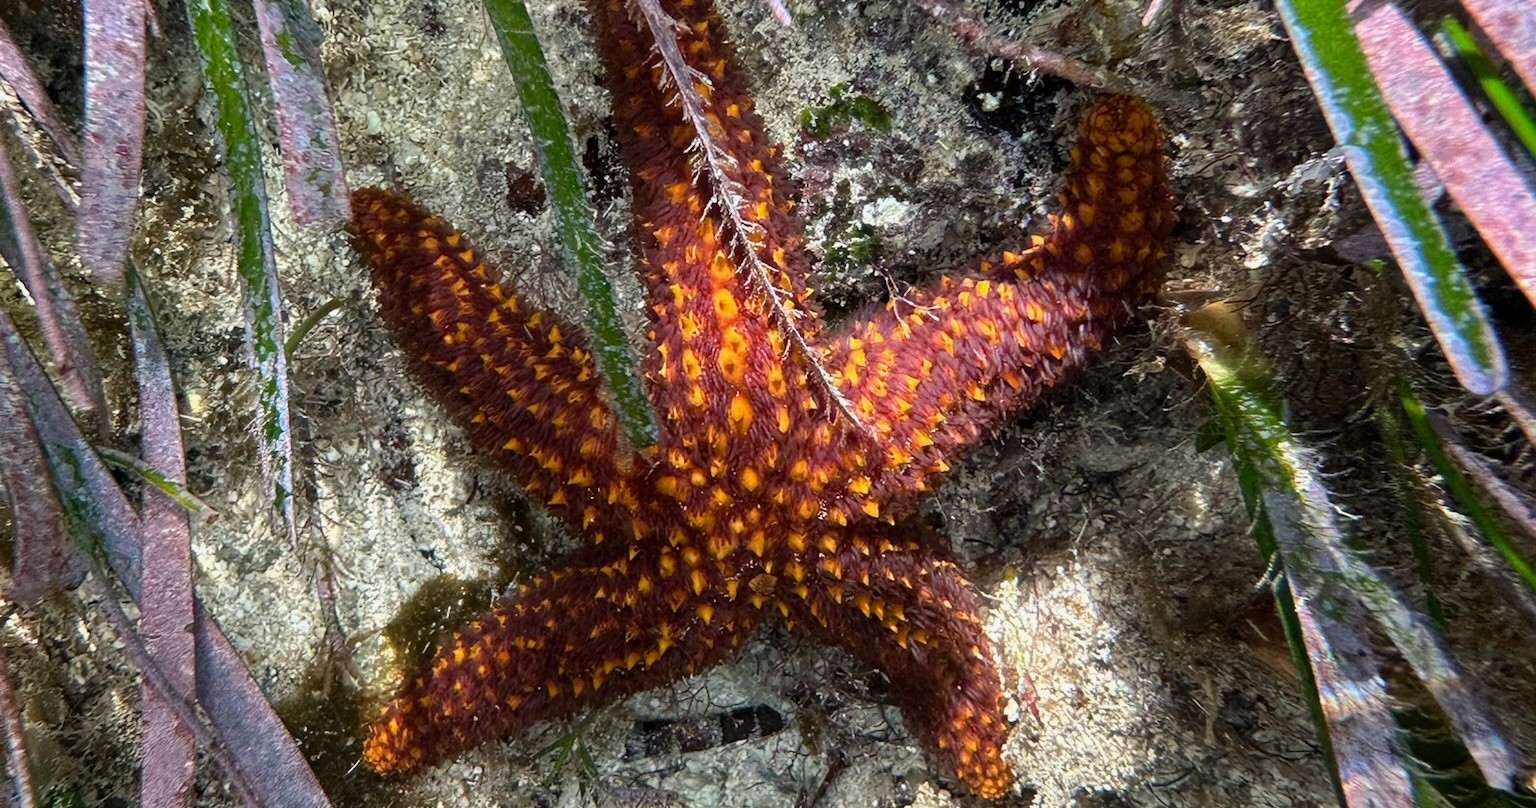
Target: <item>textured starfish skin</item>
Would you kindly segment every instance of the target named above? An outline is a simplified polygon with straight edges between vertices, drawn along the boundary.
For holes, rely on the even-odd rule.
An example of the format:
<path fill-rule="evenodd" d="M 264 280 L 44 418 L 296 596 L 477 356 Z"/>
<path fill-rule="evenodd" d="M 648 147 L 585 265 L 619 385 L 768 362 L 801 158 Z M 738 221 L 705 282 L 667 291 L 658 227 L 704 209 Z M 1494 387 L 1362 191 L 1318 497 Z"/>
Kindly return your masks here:
<path fill-rule="evenodd" d="M 711 79 L 697 88 L 726 133 L 746 220 L 760 226 L 754 242 L 772 282 L 860 420 L 859 426 L 827 407 L 742 273 L 706 181 L 692 169 L 688 150 L 696 134 L 659 85 L 659 70 L 621 0 L 591 0 L 632 192 L 651 327 L 644 368 L 649 394 L 663 426 L 657 446 L 637 452 L 622 446 L 579 328 L 523 301 L 449 224 L 393 192 L 365 188 L 354 195 L 356 247 L 370 267 L 381 311 L 423 385 L 435 393 L 477 446 L 591 543 L 561 567 L 523 584 L 488 613 L 444 640 L 426 669 L 410 679 L 369 732 L 364 761 L 380 774 L 410 771 L 533 724 L 682 678 L 724 660 L 769 614 L 886 672 L 905 717 L 944 767 L 985 798 L 1005 794 L 1014 778 L 1004 759 L 1003 692 L 974 591 L 944 552 L 893 524 L 958 453 L 1082 365 L 1161 283 L 1172 216 L 1158 126 L 1144 104 L 1121 96 L 1098 101 L 1084 120 L 1051 232 L 961 275 L 946 275 L 829 330 L 806 285 L 810 265 L 793 212 L 795 194 L 732 67 L 719 20 L 706 0 L 674 0 L 666 10 L 685 24 L 680 43 L 692 66 Z"/>

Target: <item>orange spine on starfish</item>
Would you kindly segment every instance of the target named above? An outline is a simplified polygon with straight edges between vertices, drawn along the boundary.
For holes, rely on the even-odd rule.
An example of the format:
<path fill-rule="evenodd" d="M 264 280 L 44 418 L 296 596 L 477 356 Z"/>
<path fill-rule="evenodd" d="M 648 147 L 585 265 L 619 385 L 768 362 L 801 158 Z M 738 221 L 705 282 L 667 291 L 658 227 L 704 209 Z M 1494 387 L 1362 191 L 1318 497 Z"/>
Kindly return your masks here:
<path fill-rule="evenodd" d="M 1166 245 L 1174 219 L 1165 171 L 1162 136 L 1152 113 L 1140 100 L 1115 95 L 1096 103 L 1084 118 L 1053 231 L 1026 252 L 983 262 L 978 273 L 966 276 L 943 276 L 844 325 L 827 352 L 827 365 L 840 374 L 842 388 L 857 412 L 882 440 L 883 469 L 838 507 L 855 513 L 865 501 L 888 502 L 922 492 L 931 476 L 947 469 L 957 450 L 1033 403 L 1044 391 L 1080 368 L 1162 283 L 1167 263 Z M 835 467 L 841 460 L 833 456 L 822 462 Z"/>
<path fill-rule="evenodd" d="M 615 419 L 605 400 L 595 366 L 579 329 L 549 312 L 534 308 L 500 285 L 500 279 L 465 238 L 441 219 L 391 191 L 363 188 L 353 195 L 355 248 L 371 268 L 382 317 L 394 333 L 418 379 L 438 396 L 476 445 L 569 524 L 598 534 L 628 535 L 648 528 L 649 491 L 632 479 L 634 461 L 621 464 Z"/>

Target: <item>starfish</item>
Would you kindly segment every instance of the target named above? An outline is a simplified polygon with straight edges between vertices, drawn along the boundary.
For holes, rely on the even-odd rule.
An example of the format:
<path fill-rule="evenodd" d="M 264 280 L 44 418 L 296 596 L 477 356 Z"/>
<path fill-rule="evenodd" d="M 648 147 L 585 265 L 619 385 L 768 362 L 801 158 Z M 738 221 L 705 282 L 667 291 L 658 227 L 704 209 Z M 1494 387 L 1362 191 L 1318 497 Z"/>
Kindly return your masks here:
<path fill-rule="evenodd" d="M 520 298 L 457 230 L 396 192 L 365 188 L 354 195 L 354 244 L 370 268 L 381 312 L 417 376 L 488 456 L 588 542 L 561 566 L 523 583 L 491 611 L 451 634 L 373 723 L 363 751 L 366 764 L 380 774 L 407 773 L 489 740 L 705 670 L 729 657 L 767 615 L 884 671 L 908 723 L 943 767 L 979 795 L 995 799 L 1012 787 L 1000 676 L 973 587 L 944 550 L 899 524 L 957 455 L 1081 366 L 1161 284 L 1172 217 L 1158 122 L 1141 102 L 1120 95 L 1099 101 L 1086 113 L 1052 229 L 963 273 L 944 275 L 834 326 L 826 325 L 808 284 L 812 265 L 794 211 L 797 195 L 735 69 L 720 20 L 707 0 L 668 0 L 665 11 L 679 21 L 679 49 L 696 74 L 702 114 L 718 129 L 730 195 L 694 163 L 697 133 L 623 0 L 590 0 L 631 189 L 650 324 L 643 367 L 648 395 L 662 425 L 657 445 L 637 450 L 623 443 L 580 328 Z"/>

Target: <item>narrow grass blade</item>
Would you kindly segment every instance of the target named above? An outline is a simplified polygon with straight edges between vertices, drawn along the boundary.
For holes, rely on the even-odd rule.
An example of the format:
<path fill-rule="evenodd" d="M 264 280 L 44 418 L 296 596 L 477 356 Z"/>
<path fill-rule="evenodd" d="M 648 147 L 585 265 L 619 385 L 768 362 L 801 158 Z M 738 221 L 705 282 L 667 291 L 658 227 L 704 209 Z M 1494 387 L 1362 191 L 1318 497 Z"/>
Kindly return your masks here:
<path fill-rule="evenodd" d="M 1342 0 L 1276 0 L 1277 7 L 1308 80 L 1366 202 L 1388 242 L 1421 309 L 1462 386 L 1475 394 L 1490 394 L 1508 384 L 1508 370 L 1503 351 L 1466 274 L 1451 250 L 1447 235 L 1414 186 L 1412 170 L 1378 87 L 1371 81 L 1366 59 L 1352 31 Z"/>
<path fill-rule="evenodd" d="M 572 147 L 568 125 L 523 0 L 483 0 L 502 52 L 517 86 L 523 112 L 530 127 L 566 260 L 575 270 L 579 292 L 586 305 L 585 324 L 593 352 L 629 444 L 638 448 L 655 444 L 657 427 L 615 305 L 612 288 L 602 266 L 592 209 L 588 203 L 583 178 Z"/>
<path fill-rule="evenodd" d="M 1376 423 L 1386 451 L 1386 464 L 1389 478 L 1397 498 L 1404 525 L 1415 560 L 1417 576 L 1425 596 L 1425 609 L 1436 629 L 1444 633 L 1447 626 L 1443 606 L 1437 591 L 1434 572 L 1435 564 L 1426 533 L 1426 525 L 1434 516 L 1428 512 L 1434 507 L 1428 489 L 1410 462 L 1399 419 L 1389 402 L 1380 402 L 1376 408 Z"/>
<path fill-rule="evenodd" d="M 1462 5 L 1471 15 L 1476 25 L 1514 67 L 1528 89 L 1536 93 L 1536 9 L 1526 0 L 1462 0 Z"/>
<path fill-rule="evenodd" d="M 1446 419 L 1434 413 L 1427 413 L 1429 423 L 1449 456 L 1476 485 L 1492 504 L 1496 505 L 1507 520 L 1515 525 L 1532 541 L 1536 541 L 1536 511 L 1522 493 L 1506 482 L 1495 473 L 1489 460 L 1471 449 L 1455 431 Z"/>
<path fill-rule="evenodd" d="M 6 311 L 0 307 L 0 385 L 9 385 L 16 391 L 40 443 L 51 483 L 75 540 L 89 556 L 99 557 L 123 579 L 131 579 L 137 587 L 140 560 L 136 534 L 139 519 L 76 425 L 46 374 Z M 122 537 L 122 541 L 107 541 L 112 536 Z"/>
<path fill-rule="evenodd" d="M 0 386 L 11 385 L 20 392 L 48 459 L 50 477 L 79 543 L 103 562 L 134 600 L 142 599 L 144 581 L 141 571 L 140 532 L 144 527 L 113 479 L 73 423 L 51 384 L 5 311 L 0 308 Z M 320 808 L 330 805 L 314 775 L 237 652 L 198 599 L 193 604 L 197 701 L 258 797 L 257 804 L 264 806 L 300 806 Z"/>
<path fill-rule="evenodd" d="M 37 797 L 32 783 L 30 762 L 25 740 L 25 729 L 22 719 L 22 712 L 2 649 L 0 649 L 0 727 L 5 739 L 5 757 L 16 808 L 37 808 Z"/>
<path fill-rule="evenodd" d="M 298 325 L 289 332 L 284 348 L 285 355 L 291 361 L 294 353 L 311 331 L 330 314 L 346 305 L 343 300 L 338 298 L 334 298 L 326 301 L 312 311 L 301 320 Z"/>
<path fill-rule="evenodd" d="M 78 164 L 78 153 L 73 136 L 63 122 L 47 93 L 2 20 L 0 20 L 0 81 L 8 85 L 36 124 L 51 140 L 55 148 L 73 163 Z"/>
<path fill-rule="evenodd" d="M 84 40 L 85 105 L 81 171 L 81 198 L 76 220 L 76 248 L 82 262 L 107 289 L 120 290 L 123 280 L 123 265 L 138 196 L 143 149 L 145 112 L 144 83 L 145 74 L 146 0 L 83 0 Z"/>
<path fill-rule="evenodd" d="M 1450 195 L 1533 305 L 1536 301 L 1536 197 L 1524 180 L 1522 172 L 1493 137 L 1438 55 L 1400 8 L 1390 2 L 1350 1 L 1361 46 L 1386 102 L 1404 132 L 1434 170 Z"/>
<path fill-rule="evenodd" d="M 1403 384 L 1400 388 L 1400 399 L 1405 412 L 1429 460 L 1441 477 L 1446 488 L 1483 535 L 1532 591 L 1536 593 L 1536 568 L 1522 556 L 1501 525 L 1488 511 L 1458 466 L 1452 462 L 1421 401 L 1410 387 Z"/>
<path fill-rule="evenodd" d="M 263 804 L 254 786 L 220 734 L 202 719 L 188 690 L 180 688 L 150 651 L 142 629 L 129 620 L 119 601 L 121 596 L 110 573 L 101 569 L 93 583 L 97 593 L 95 607 L 112 628 L 128 661 L 141 677 L 146 710 L 152 715 L 160 704 L 170 718 L 189 732 L 225 777 L 229 791 L 237 803 L 244 806 L 258 806 Z M 163 805 L 169 808 L 189 804 L 190 793 L 171 793 L 159 789 L 153 797 L 169 802 L 143 803 L 158 808 Z M 144 751 L 142 767 L 153 766 L 151 745 L 164 740 L 146 736 L 143 740 Z M 160 789 L 162 777 L 145 772 L 142 793 L 147 794 L 150 788 Z M 174 766 L 174 761 L 164 761 Z"/>
<path fill-rule="evenodd" d="M 237 270 L 245 302 L 247 343 L 257 375 L 257 433 L 263 470 L 272 487 L 272 499 L 282 533 L 291 547 L 297 551 L 289 383 L 283 333 L 282 306 L 276 270 L 265 181 L 261 166 L 261 153 L 226 0 L 187 0 L 187 11 L 216 110 L 216 123 L 224 144 L 225 168 L 232 185 Z"/>
<path fill-rule="evenodd" d="M 1449 537 L 1467 556 L 1475 569 L 1483 575 L 1502 598 L 1526 624 L 1530 635 L 1536 636 L 1536 595 L 1529 587 L 1487 543 L 1474 526 L 1468 525 L 1465 516 L 1443 504 L 1440 513 L 1442 526 Z"/>
<path fill-rule="evenodd" d="M 1451 656 L 1442 639 L 1426 621 L 1408 607 L 1383 576 L 1348 550 L 1341 540 L 1326 547 L 1337 574 L 1370 613 L 1440 707 L 1490 785 L 1500 789 L 1512 789 L 1520 770 L 1519 758 L 1477 688 Z"/>
<path fill-rule="evenodd" d="M 301 224 L 334 224 L 350 220 L 349 196 L 342 168 L 332 107 L 328 96 L 318 52 L 320 33 L 304 0 L 253 0 L 277 121 L 289 201 L 294 220 Z"/>
<path fill-rule="evenodd" d="M 195 641 L 189 629 L 194 620 L 190 525 L 183 504 L 159 490 L 145 490 L 141 514 L 141 551 L 143 575 L 139 627 L 148 654 L 177 693 L 188 694 L 195 692 Z M 184 488 L 185 472 L 179 417 L 170 368 L 137 272 L 129 265 L 127 307 L 140 410 L 143 463 L 170 483 Z M 142 689 L 142 761 L 140 790 L 142 805 L 174 807 L 193 804 L 197 753 L 191 728 L 182 724 L 166 698 L 146 682 Z"/>
<path fill-rule="evenodd" d="M 1260 552 L 1274 565 L 1276 601 L 1299 674 L 1313 689 L 1308 695 L 1320 737 L 1331 754 L 1332 772 L 1343 803 L 1354 808 L 1367 805 L 1370 793 L 1379 793 L 1390 804 L 1410 805 L 1412 788 L 1407 766 L 1394 747 L 1395 730 L 1390 704 L 1358 605 L 1315 565 L 1307 544 L 1314 524 L 1332 528 L 1330 505 L 1310 499 L 1314 492 L 1297 490 L 1290 475 L 1301 458 L 1283 418 L 1265 365 L 1249 352 L 1246 332 L 1237 316 L 1218 305 L 1208 307 L 1189 318 L 1195 330 L 1185 343 L 1207 375 L 1209 389 L 1226 436 Z"/>
<path fill-rule="evenodd" d="M 230 747 L 237 750 L 240 762 L 261 797 L 260 804 L 266 806 L 302 806 L 306 808 L 327 808 L 331 804 L 292 737 L 245 666 L 240 655 L 199 598 L 194 603 L 198 703 Z"/>
<path fill-rule="evenodd" d="M 97 360 L 79 313 L 58 272 L 48 259 L 36 237 L 4 142 L 0 140 L 0 255 L 13 270 L 33 300 L 33 309 L 44 341 L 66 397 L 75 410 L 93 415 L 95 431 L 105 435 L 107 413 Z"/>
<path fill-rule="evenodd" d="M 1392 701 L 1384 690 L 1381 670 L 1370 643 L 1371 622 L 1382 630 L 1441 707 L 1491 785 L 1510 789 L 1519 770 L 1518 760 L 1494 718 L 1432 628 L 1403 602 L 1384 577 L 1349 551 L 1339 527 L 1315 457 L 1289 432 L 1265 362 L 1249 345 L 1240 319 L 1222 307 L 1209 307 L 1190 319 L 1196 330 L 1186 343 L 1208 377 L 1209 387 L 1224 423 L 1261 551 L 1279 560 L 1279 572 L 1291 592 L 1334 749 L 1342 790 L 1351 806 L 1386 797 L 1384 804 L 1411 804 L 1410 763 L 1393 744 Z"/>
<path fill-rule="evenodd" d="M 61 589 L 77 586 L 87 569 L 69 538 L 60 504 L 51 487 L 42 483 L 48 479 L 48 470 L 40 442 L 26 413 L 20 390 L 9 383 L 0 383 L 0 487 L 4 488 L 11 512 L 12 570 L 13 586 L 4 595 L 16 603 L 33 603 Z"/>
<path fill-rule="evenodd" d="M 1442 32 L 1452 51 L 1477 81 L 1484 94 L 1497 110 L 1529 154 L 1536 158 L 1536 120 L 1525 106 L 1516 90 L 1505 82 L 1478 46 L 1472 34 L 1455 17 L 1446 17 L 1442 22 Z"/>
<path fill-rule="evenodd" d="M 158 491 L 161 495 L 175 503 L 188 514 L 195 516 L 201 524 L 213 524 L 220 515 L 202 499 L 190 491 L 183 482 L 178 481 L 147 462 L 130 454 L 107 447 L 98 446 L 95 451 L 103 461 L 116 468 L 131 473 Z"/>
<path fill-rule="evenodd" d="M 1399 686 L 1401 677 L 1391 676 L 1389 680 L 1389 692 L 1400 703 L 1396 712 L 1399 725 L 1403 728 L 1409 752 L 1418 764 L 1416 773 L 1417 805 L 1439 808 L 1536 808 L 1536 795 L 1511 793 L 1494 789 L 1484 781 L 1475 761 L 1440 708 L 1421 689 Z"/>

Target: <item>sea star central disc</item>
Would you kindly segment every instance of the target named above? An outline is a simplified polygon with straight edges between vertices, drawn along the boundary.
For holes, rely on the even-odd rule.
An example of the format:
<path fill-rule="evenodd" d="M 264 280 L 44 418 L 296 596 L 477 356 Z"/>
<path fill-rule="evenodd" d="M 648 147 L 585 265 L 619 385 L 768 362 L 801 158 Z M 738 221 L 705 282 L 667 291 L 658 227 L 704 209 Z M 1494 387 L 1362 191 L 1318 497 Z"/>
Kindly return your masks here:
<path fill-rule="evenodd" d="M 768 614 L 885 672 L 904 715 L 943 766 L 983 797 L 1001 796 L 1014 781 L 1002 753 L 1007 733 L 998 671 L 970 583 L 942 551 L 894 525 L 957 454 L 1081 365 L 1161 283 L 1172 219 L 1158 126 L 1144 104 L 1122 96 L 1099 101 L 1085 116 L 1053 231 L 962 274 L 948 275 L 828 329 L 807 285 L 810 263 L 793 211 L 795 194 L 732 66 L 720 22 L 705 0 L 665 3 L 680 25 L 679 50 L 698 74 L 704 114 L 718 130 L 724 176 L 694 170 L 695 128 L 667 90 L 647 39 L 619 0 L 592 0 L 622 154 L 630 176 L 650 321 L 644 371 L 649 396 L 662 425 L 658 445 L 639 452 L 623 447 L 580 329 L 523 301 L 452 227 L 394 192 L 368 189 L 355 194 L 355 244 L 371 269 L 382 313 L 418 376 L 487 454 L 590 543 L 562 566 L 533 580 L 444 641 L 425 670 L 410 680 L 370 731 L 364 761 L 381 774 L 409 771 L 530 725 L 682 678 L 728 657 Z M 790 313 L 798 338 L 773 313 L 774 298 Z M 819 382 L 824 373 L 845 404 L 835 408 Z M 745 236 L 755 256 L 735 249 Z"/>

